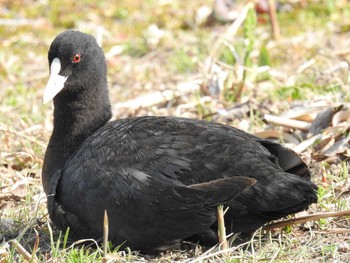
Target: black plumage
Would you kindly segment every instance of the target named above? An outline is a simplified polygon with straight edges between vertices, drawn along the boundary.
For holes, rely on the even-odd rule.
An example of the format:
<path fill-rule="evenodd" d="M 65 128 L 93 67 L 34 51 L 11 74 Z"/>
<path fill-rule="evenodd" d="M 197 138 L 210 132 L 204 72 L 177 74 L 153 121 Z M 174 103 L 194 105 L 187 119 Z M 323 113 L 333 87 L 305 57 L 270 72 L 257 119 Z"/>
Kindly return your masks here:
<path fill-rule="evenodd" d="M 267 222 L 305 209 L 312 203 L 317 201 L 316 186 L 311 182 L 308 168 L 294 152 L 278 144 L 258 138 L 235 128 L 217 123 L 176 117 L 144 117 L 121 119 L 110 123 L 111 113 L 106 76 L 107 70 L 103 52 L 92 36 L 75 31 L 66 31 L 57 36 L 49 49 L 50 78 L 44 94 L 44 102 L 54 99 L 54 129 L 45 154 L 42 177 L 44 189 L 48 197 L 48 208 L 51 219 L 61 229 L 70 228 L 75 238 L 100 238 L 102 234 L 103 211 L 108 210 L 110 239 L 116 245 L 123 243 L 127 246 L 147 252 L 154 252 L 174 247 L 182 240 L 189 239 L 211 243 L 216 241 L 216 205 L 224 204 L 230 207 L 225 217 L 227 231 L 251 233 Z"/>

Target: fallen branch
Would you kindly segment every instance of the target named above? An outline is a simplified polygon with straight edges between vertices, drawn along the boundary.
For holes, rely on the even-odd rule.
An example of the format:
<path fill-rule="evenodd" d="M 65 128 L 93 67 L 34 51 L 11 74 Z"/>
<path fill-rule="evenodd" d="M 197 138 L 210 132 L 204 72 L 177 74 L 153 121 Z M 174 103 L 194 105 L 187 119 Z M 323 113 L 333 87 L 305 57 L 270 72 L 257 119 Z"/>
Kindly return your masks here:
<path fill-rule="evenodd" d="M 311 221 L 315 221 L 320 219 L 323 218 L 333 217 L 350 216 L 350 210 L 344 210 L 346 211 L 334 212 L 327 212 L 304 216 L 298 218 L 294 218 L 281 221 L 269 224 L 263 227 L 263 230 L 267 230 L 268 231 L 276 228 L 280 228 L 293 225 L 300 224 Z"/>
<path fill-rule="evenodd" d="M 287 118 L 275 116 L 267 114 L 266 115 L 265 113 L 264 118 L 267 122 L 271 124 L 278 125 L 290 128 L 298 129 L 300 130 L 307 131 L 310 129 L 311 125 L 312 124 L 307 122 L 295 120 Z"/>

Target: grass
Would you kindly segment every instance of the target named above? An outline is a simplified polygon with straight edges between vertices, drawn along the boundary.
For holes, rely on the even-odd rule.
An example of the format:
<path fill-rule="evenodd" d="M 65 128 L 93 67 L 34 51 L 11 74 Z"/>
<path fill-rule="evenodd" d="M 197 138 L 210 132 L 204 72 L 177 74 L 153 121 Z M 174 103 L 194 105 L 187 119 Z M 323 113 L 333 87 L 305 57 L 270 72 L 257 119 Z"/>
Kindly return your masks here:
<path fill-rule="evenodd" d="M 1 4 L 0 15 L 11 25 L 0 25 L 0 175 L 0 262 L 29 262 L 10 241 L 14 239 L 31 255 L 35 255 L 39 262 L 100 262 L 103 258 L 103 247 L 71 243 L 66 234 L 50 228 L 40 176 L 44 153 L 52 128 L 51 105 L 42 105 L 43 89 L 48 76 L 47 51 L 50 43 L 57 34 L 67 28 L 72 27 L 95 35 L 103 27 L 103 48 L 107 55 L 111 100 L 115 104 L 157 91 L 177 91 L 177 84 L 195 79 L 203 80 L 201 88 L 191 92 L 184 91 L 172 100 L 151 106 L 117 111 L 115 117 L 123 117 L 148 114 L 171 115 L 210 119 L 239 127 L 250 132 L 255 132 L 272 128 L 263 119 L 265 113 L 278 115 L 300 103 L 306 107 L 316 101 L 324 101 L 348 104 L 350 99 L 349 84 L 349 48 L 350 9 L 346 1 L 308 1 L 305 7 L 291 1 L 285 1 L 290 11 L 279 11 L 278 16 L 282 37 L 279 42 L 273 41 L 265 15 L 258 15 L 256 25 L 252 16 L 248 27 L 240 26 L 235 34 L 228 34 L 230 26 L 218 23 L 210 26 L 195 25 L 195 13 L 202 4 L 212 6 L 212 1 L 154 1 L 124 0 L 114 4 L 108 1 L 49 1 L 6 1 Z M 261 262 L 349 262 L 350 247 L 349 217 L 320 219 L 316 221 L 267 232 L 259 230 L 252 239 L 245 244 L 231 247 L 226 251 L 205 251 L 199 247 L 184 251 L 170 251 L 155 257 L 144 256 L 132 251 L 108 250 L 108 261 L 123 262 Z M 348 152 L 334 154 L 334 160 L 316 159 L 317 149 L 312 147 L 302 154 L 310 164 L 313 174 L 312 180 L 319 185 L 319 203 L 311 207 L 307 213 L 350 210 Z M 237 107 L 238 103 L 247 103 L 248 110 L 239 115 L 230 115 L 229 109 Z M 215 76 L 228 76 L 221 84 L 211 80 Z M 210 84 L 219 87 L 219 94 L 210 94 Z M 245 84 L 238 97 L 232 88 L 239 88 Z M 110 52 L 113 47 L 121 51 L 116 55 Z M 217 67 L 210 67 L 209 61 L 214 61 Z M 219 42 L 218 53 L 212 52 Z M 270 66 L 269 70 L 262 71 L 262 66 Z M 240 9 L 243 1 L 238 1 Z M 219 114 L 223 110 L 228 114 Z"/>

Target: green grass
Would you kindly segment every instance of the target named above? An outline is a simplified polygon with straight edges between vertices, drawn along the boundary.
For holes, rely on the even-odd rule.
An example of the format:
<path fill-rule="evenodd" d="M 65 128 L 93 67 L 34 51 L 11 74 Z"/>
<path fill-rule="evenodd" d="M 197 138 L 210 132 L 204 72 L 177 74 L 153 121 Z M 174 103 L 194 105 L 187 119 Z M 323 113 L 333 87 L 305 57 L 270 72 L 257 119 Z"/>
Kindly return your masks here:
<path fill-rule="evenodd" d="M 178 49 L 180 50 L 175 50 L 174 54 L 170 57 L 170 64 L 173 64 L 177 73 L 183 74 L 190 73 L 198 66 L 193 59 L 187 52 L 182 49 Z"/>
<path fill-rule="evenodd" d="M 276 43 L 272 39 L 268 23 L 262 21 L 263 16 L 258 15 L 256 25 L 253 16 L 245 29 L 241 27 L 235 35 L 224 35 L 229 25 L 217 24 L 209 26 L 197 26 L 194 21 L 195 13 L 201 5 L 212 5 L 212 1 L 156 1 L 122 0 L 117 4 L 107 1 L 36 1 L 24 1 L 15 0 L 2 3 L 0 17 L 11 20 L 14 24 L 10 26 L 0 25 L 0 194 L 11 192 L 13 195 L 6 199 L 0 197 L 0 262 L 26 262 L 10 240 L 15 239 L 30 253 L 34 252 L 39 261 L 58 262 L 101 262 L 103 255 L 101 246 L 93 247 L 74 244 L 68 239 L 66 234 L 50 228 L 40 177 L 44 152 L 52 127 L 52 105 L 42 105 L 43 89 L 48 76 L 47 53 L 50 42 L 60 32 L 71 27 L 96 35 L 98 28 L 104 28 L 103 48 L 107 54 L 115 46 L 121 47 L 122 53 L 107 57 L 112 104 L 157 91 L 175 90 L 177 84 L 198 78 L 207 83 L 212 73 L 208 68 L 207 59 L 216 43 L 223 35 L 226 41 L 219 46 L 219 52 L 212 58 L 220 69 L 229 76 L 224 82 L 224 90 L 216 97 L 208 96 L 201 85 L 199 90 L 189 93 L 184 93 L 170 101 L 135 110 L 129 109 L 116 112 L 116 117 L 123 117 L 148 114 L 188 116 L 223 122 L 254 132 L 269 128 L 263 117 L 265 113 L 278 114 L 298 103 L 308 105 L 313 101 L 325 98 L 333 102 L 350 103 L 349 68 L 339 66 L 350 57 L 346 54 L 337 56 L 336 51 L 349 49 L 348 35 L 350 26 L 350 7 L 343 1 L 312 1 L 302 8 L 296 4 L 291 4 L 292 10 L 277 13 L 283 39 Z M 210 262 L 346 262 L 349 258 L 349 233 L 333 234 L 328 230 L 349 228 L 349 217 L 321 219 L 298 226 L 293 226 L 265 233 L 260 231 L 244 246 L 232 246 L 227 254 L 212 251 L 207 253 L 199 248 L 188 251 L 170 251 L 156 257 L 143 256 L 136 252 L 112 250 L 108 252 L 115 262 L 153 261 L 160 262 L 203 260 Z M 303 154 L 309 162 L 313 172 L 313 179 L 319 186 L 319 203 L 311 207 L 308 213 L 349 210 L 350 206 L 346 193 L 349 188 L 349 166 L 346 159 L 335 162 L 317 161 L 312 158 L 316 144 Z M 248 110 L 241 117 L 216 114 L 219 109 L 229 109 L 244 101 L 249 101 Z M 153 24 L 166 33 L 155 45 L 150 42 L 148 30 Z M 32 19 L 25 25 L 19 25 L 15 23 L 18 18 Z M 36 230 L 39 234 L 39 246 L 35 250 Z M 245 85 L 240 97 L 236 97 L 236 90 Z M 11 186 L 21 182 L 24 186 L 14 190 Z M 269 71 L 260 72 L 261 66 L 271 66 Z M 321 182 L 322 175 L 328 179 L 326 184 Z M 245 74 L 240 66 L 245 66 Z"/>

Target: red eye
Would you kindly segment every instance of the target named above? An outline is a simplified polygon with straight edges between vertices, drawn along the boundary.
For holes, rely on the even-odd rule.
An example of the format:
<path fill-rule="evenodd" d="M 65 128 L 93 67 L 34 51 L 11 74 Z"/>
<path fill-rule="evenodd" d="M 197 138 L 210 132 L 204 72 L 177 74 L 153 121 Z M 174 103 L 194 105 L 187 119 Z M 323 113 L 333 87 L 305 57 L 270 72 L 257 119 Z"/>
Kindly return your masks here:
<path fill-rule="evenodd" d="M 76 56 L 75 54 L 72 60 L 73 63 L 79 63 L 81 59 L 81 55 L 80 54 L 76 54 Z"/>

